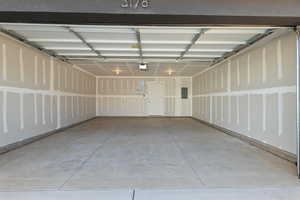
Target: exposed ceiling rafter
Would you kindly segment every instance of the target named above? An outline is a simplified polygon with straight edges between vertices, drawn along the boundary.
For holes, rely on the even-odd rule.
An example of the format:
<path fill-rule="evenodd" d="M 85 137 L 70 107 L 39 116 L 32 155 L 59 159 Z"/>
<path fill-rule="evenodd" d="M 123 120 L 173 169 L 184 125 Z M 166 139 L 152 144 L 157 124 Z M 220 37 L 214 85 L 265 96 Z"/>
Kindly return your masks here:
<path fill-rule="evenodd" d="M 179 60 L 183 59 L 183 58 L 185 55 L 191 48 L 199 39 L 208 29 L 201 29 L 201 31 L 199 33 L 195 34 L 190 43 L 191 44 L 188 44 L 183 52 L 181 52 L 180 56 L 176 59 Z"/>
<path fill-rule="evenodd" d="M 90 48 L 90 50 L 96 54 L 97 54 L 98 57 L 104 58 L 98 50 L 94 49 L 94 47 L 90 44 L 78 33 L 71 28 L 69 27 L 65 27 L 68 31 L 69 29 L 69 32 L 73 33 L 77 38 L 81 40 L 84 44 Z"/>
<path fill-rule="evenodd" d="M 143 55 L 142 46 L 141 37 L 140 30 L 139 29 L 135 29 L 135 32 L 138 44 L 139 54 L 141 63 L 143 63 Z"/>

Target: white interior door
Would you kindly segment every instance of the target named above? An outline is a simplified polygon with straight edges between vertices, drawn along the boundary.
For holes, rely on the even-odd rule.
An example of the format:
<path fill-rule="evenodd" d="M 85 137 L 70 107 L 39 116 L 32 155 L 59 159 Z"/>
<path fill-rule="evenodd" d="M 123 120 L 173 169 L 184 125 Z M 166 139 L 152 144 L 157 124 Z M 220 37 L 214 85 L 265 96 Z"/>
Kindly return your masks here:
<path fill-rule="evenodd" d="M 158 82 L 149 82 L 147 83 L 148 97 L 148 104 L 147 108 L 148 112 L 148 115 L 164 115 L 164 85 Z"/>

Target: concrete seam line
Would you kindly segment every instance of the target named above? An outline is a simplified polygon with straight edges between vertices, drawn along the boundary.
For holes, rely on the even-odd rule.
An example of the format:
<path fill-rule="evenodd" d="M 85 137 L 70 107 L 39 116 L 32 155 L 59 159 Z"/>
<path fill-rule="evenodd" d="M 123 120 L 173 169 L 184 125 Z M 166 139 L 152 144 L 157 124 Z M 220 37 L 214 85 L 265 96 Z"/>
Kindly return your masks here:
<path fill-rule="evenodd" d="M 175 145 L 178 149 L 182 156 L 183 156 L 184 160 L 189 167 L 193 172 L 199 182 L 204 186 L 206 185 L 205 183 L 199 175 L 196 170 L 190 163 L 187 159 L 187 157 L 184 151 L 184 150 L 179 144 L 176 139 L 173 135 L 170 130 L 166 129 L 168 134 L 170 135 Z"/>
<path fill-rule="evenodd" d="M 62 190 L 63 187 L 78 173 L 85 165 L 95 154 L 96 152 L 102 148 L 105 144 L 106 143 L 110 140 L 116 136 L 114 135 L 109 137 L 108 137 L 102 142 L 104 143 L 102 143 L 95 148 L 94 151 L 92 151 L 90 155 L 84 160 L 83 161 L 75 170 L 64 182 L 61 186 L 58 187 L 58 190 Z"/>

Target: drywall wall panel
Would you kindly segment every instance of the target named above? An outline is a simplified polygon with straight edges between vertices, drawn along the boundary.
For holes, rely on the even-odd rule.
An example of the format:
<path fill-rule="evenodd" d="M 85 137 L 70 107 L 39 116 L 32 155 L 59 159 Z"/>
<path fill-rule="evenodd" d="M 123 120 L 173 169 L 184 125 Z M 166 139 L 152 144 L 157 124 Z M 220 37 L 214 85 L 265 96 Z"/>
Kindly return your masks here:
<path fill-rule="evenodd" d="M 206 119 L 205 117 L 206 121 L 210 121 L 211 117 L 211 104 L 210 97 L 206 97 L 205 106 L 206 104 L 205 108 L 206 106 L 206 114 L 205 112 L 206 117 Z"/>
<path fill-rule="evenodd" d="M 3 81 L 6 77 L 6 60 L 3 58 L 7 57 L 5 55 L 6 51 L 5 53 L 5 45 L 3 40 L 4 39 L 0 37 L 0 73 L 1 71 L 0 76 L 0 83 L 3 83 Z"/>
<path fill-rule="evenodd" d="M 266 102 L 265 105 L 265 115 L 263 115 L 264 118 L 262 122 L 266 124 L 263 127 L 264 134 L 262 139 L 270 144 L 274 144 L 276 146 L 280 146 L 279 127 L 279 106 L 278 108 L 279 103 L 278 94 L 268 94 L 264 97 Z"/>
<path fill-rule="evenodd" d="M 5 59 L 6 61 L 6 72 L 7 80 L 6 82 L 7 86 L 16 86 L 20 85 L 20 61 L 19 56 L 20 58 L 20 47 L 12 41 L 8 40 L 6 40 L 5 43 L 5 49 L 4 49 L 6 57 Z"/>
<path fill-rule="evenodd" d="M 34 99 L 35 107 L 36 111 L 35 112 L 36 121 L 35 122 L 37 130 L 37 132 L 41 132 L 43 131 L 42 122 L 42 109 L 43 111 L 42 102 L 42 95 L 40 94 L 36 94 L 34 95 L 35 101 Z"/>
<path fill-rule="evenodd" d="M 50 118 L 51 118 L 51 114 L 50 97 L 52 96 L 48 95 L 43 95 L 43 122 L 44 127 L 49 128 L 53 127 L 52 126 Z"/>
<path fill-rule="evenodd" d="M 250 95 L 250 123 L 251 121 L 249 135 L 254 138 L 262 141 L 263 137 L 262 135 L 263 129 L 263 117 L 262 113 L 263 109 L 263 99 L 262 95 Z"/>
<path fill-rule="evenodd" d="M 294 93 L 287 93 L 283 94 L 280 101 L 282 101 L 281 103 L 282 109 L 282 115 L 280 119 L 280 123 L 279 123 L 281 127 L 279 129 L 280 143 L 280 147 L 285 150 L 291 152 L 295 152 L 296 146 L 296 140 L 297 140 L 295 132 L 296 132 L 296 125 L 295 127 L 296 121 L 296 111 L 295 107 L 296 103 L 296 94 Z"/>
<path fill-rule="evenodd" d="M 23 72 L 24 74 L 24 86 L 25 88 L 29 88 L 31 89 L 36 88 L 35 81 L 36 76 L 35 73 L 35 68 L 36 70 L 35 63 L 35 52 L 31 49 L 22 48 L 22 58 L 23 66 L 26 66 L 26 71 L 25 68 Z"/>
<path fill-rule="evenodd" d="M 229 101 L 230 97 L 228 96 L 223 96 L 223 110 L 222 114 L 223 124 L 224 127 L 229 127 L 230 123 L 230 110 Z M 205 112 L 205 108 L 203 108 L 204 113 Z"/>
<path fill-rule="evenodd" d="M 247 113 L 249 112 L 248 109 L 248 95 L 242 95 L 237 97 L 238 99 L 238 106 L 239 106 L 238 110 L 239 114 L 238 113 L 239 119 L 239 124 L 238 128 L 239 132 L 248 133 L 248 122 L 249 122 Z"/>
<path fill-rule="evenodd" d="M 11 92 L 7 92 L 7 115 L 7 133 L 4 135 L 8 137 L 4 137 L 5 144 L 8 144 L 14 141 L 17 141 L 18 139 L 18 135 L 20 135 L 20 123 L 21 125 L 20 118 L 20 95 L 16 93 Z"/>
<path fill-rule="evenodd" d="M 248 81 L 248 55 L 246 54 L 244 55 L 242 55 L 239 59 L 239 83 L 240 81 L 239 88 L 241 90 L 246 90 L 248 87 L 249 86 Z"/>
<path fill-rule="evenodd" d="M 192 81 L 193 87 L 193 117 L 209 122 L 269 144 L 294 154 L 296 153 L 296 49 L 296 35 L 292 31 L 266 42 L 261 43 L 255 47 L 223 62 L 206 71 L 195 76 Z M 203 107 L 203 101 L 197 98 L 207 98 L 208 100 L 204 103 L 205 107 Z M 207 83 L 207 87 L 198 86 L 205 81 Z M 200 91 L 196 88 L 200 87 Z M 203 118 L 203 111 L 205 113 Z"/>
<path fill-rule="evenodd" d="M 199 112 L 200 103 L 198 101 L 199 97 L 193 97 L 192 104 L 193 104 L 192 107 L 193 105 L 192 116 L 196 116 L 200 119 L 201 118 Z"/>
<path fill-rule="evenodd" d="M 120 96 L 116 97 L 110 96 L 112 97 L 98 97 L 98 102 L 99 106 L 98 111 L 98 115 L 103 116 L 145 116 L 145 113 L 144 98 L 139 96 L 126 97 L 122 97 Z"/>
<path fill-rule="evenodd" d="M 3 110 L 4 105 L 3 107 L 4 104 L 2 103 L 4 102 L 3 99 L 3 93 L 4 92 L 0 91 L 0 138 L 3 133 L 4 135 L 4 127 L 3 123 L 4 124 L 3 122 L 6 114 L 4 111 L 5 107 Z"/>
<path fill-rule="evenodd" d="M 0 61 L 1 65 L 0 82 L 0 108 L 1 114 L 0 121 L 0 147 L 14 143 L 64 127 L 85 120 L 95 117 L 96 105 L 96 95 L 95 84 L 96 78 L 88 73 L 81 71 L 76 67 L 64 62 L 60 61 L 9 37 L 4 35 L 0 35 Z"/>
<path fill-rule="evenodd" d="M 60 110 L 59 108 L 60 113 L 61 125 L 63 127 L 67 126 L 68 123 L 67 122 L 68 119 L 67 114 L 67 109 L 65 97 L 66 98 L 65 96 L 60 96 L 59 99 L 60 97 L 59 103 L 60 101 Z"/>
<path fill-rule="evenodd" d="M 40 85 L 40 89 L 47 90 L 51 89 L 50 88 L 50 81 L 51 65 L 51 58 L 43 55 L 44 56 L 41 56 L 42 59 L 40 65 L 41 74 Z"/>
<path fill-rule="evenodd" d="M 250 57 L 251 55 L 250 64 L 250 73 L 251 81 L 250 79 L 251 84 L 250 84 L 249 88 L 253 89 L 258 88 L 263 88 L 263 77 L 265 73 L 266 64 L 264 64 L 264 60 L 265 56 L 263 56 L 264 48 L 259 48 L 261 49 L 257 49 L 252 52 L 251 51 Z"/>
<path fill-rule="evenodd" d="M 295 39 L 296 41 L 296 35 L 291 33 L 291 34 L 288 35 L 288 37 L 282 37 L 281 40 L 281 44 L 282 48 L 280 52 L 282 56 L 281 55 L 282 63 L 282 78 L 280 78 L 281 82 L 281 86 L 282 85 L 292 86 L 295 85 L 296 79 L 296 67 L 297 62 L 295 58 L 297 57 L 296 52 L 296 44 Z"/>
<path fill-rule="evenodd" d="M 266 66 L 266 72 L 265 77 L 266 75 L 265 87 L 271 88 L 272 87 L 280 86 L 281 83 L 278 80 L 279 67 L 283 67 L 278 65 L 280 65 L 279 60 L 281 56 L 282 55 L 278 55 L 279 47 L 278 43 L 282 41 L 280 40 L 276 40 L 278 41 L 272 41 L 270 44 L 266 45 L 265 51 L 266 51 L 265 57 L 266 56 L 265 60 Z"/>
<path fill-rule="evenodd" d="M 238 59 L 233 59 L 231 62 L 230 69 L 231 67 L 231 90 L 233 90 L 233 91 L 238 89 L 239 87 L 239 81 L 240 83 L 239 76 L 239 64 Z"/>
<path fill-rule="evenodd" d="M 55 60 L 53 63 L 53 68 L 54 74 L 53 78 L 54 86 L 54 90 L 56 91 L 60 91 L 61 80 L 60 75 L 61 77 L 60 68 L 60 63 L 59 63 Z"/>
<path fill-rule="evenodd" d="M 239 107 L 238 100 L 238 96 L 230 96 L 230 100 L 231 104 L 230 108 L 231 112 L 230 110 L 231 116 L 231 122 L 230 126 L 231 130 L 237 131 L 238 130 L 239 122 L 239 115 L 238 117 L 239 110 L 238 112 Z"/>
<path fill-rule="evenodd" d="M 36 134 L 35 127 L 36 127 L 35 118 L 35 109 L 34 94 L 24 94 L 23 101 L 24 109 L 23 113 L 24 119 L 24 135 L 28 137 L 33 136 Z"/>
<path fill-rule="evenodd" d="M 223 97 L 219 96 L 216 96 L 215 101 L 216 108 L 215 113 L 215 123 L 219 125 L 223 122 L 221 120 L 222 116 L 222 112 L 221 103 L 221 98 Z"/>

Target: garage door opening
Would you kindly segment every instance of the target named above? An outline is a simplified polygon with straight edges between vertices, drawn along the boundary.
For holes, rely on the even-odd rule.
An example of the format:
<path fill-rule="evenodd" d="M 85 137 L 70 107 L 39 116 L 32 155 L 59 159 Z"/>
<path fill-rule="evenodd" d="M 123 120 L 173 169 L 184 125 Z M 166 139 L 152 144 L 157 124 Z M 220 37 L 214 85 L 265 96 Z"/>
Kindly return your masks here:
<path fill-rule="evenodd" d="M 251 26 L 225 27 L 117 26 L 14 24 L 1 24 L 0 49 L 0 151 L 0 190 L 64 190 L 114 188 L 174 188 L 179 189 L 211 187 L 266 187 L 299 186 L 297 175 L 298 142 L 297 127 L 297 68 L 299 61 L 296 32 L 292 28 Z"/>

